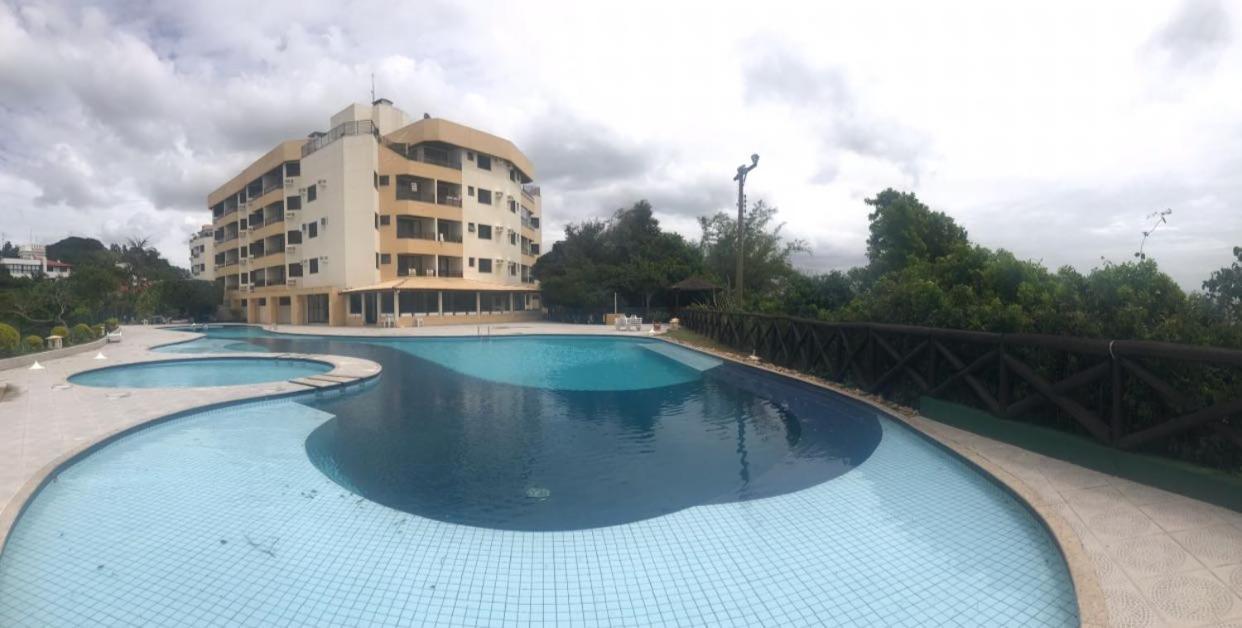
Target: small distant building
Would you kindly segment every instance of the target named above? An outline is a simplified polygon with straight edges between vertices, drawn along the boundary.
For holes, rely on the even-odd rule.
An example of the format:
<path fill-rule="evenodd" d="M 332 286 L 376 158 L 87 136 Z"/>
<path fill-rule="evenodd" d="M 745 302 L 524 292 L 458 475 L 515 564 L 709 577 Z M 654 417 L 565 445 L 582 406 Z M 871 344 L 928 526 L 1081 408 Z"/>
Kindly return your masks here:
<path fill-rule="evenodd" d="M 26 244 L 19 246 L 18 258 L 0 258 L 0 267 L 4 268 L 10 276 L 17 278 L 32 278 L 43 277 L 58 279 L 69 277 L 72 272 L 72 264 L 46 258 L 46 246 L 36 244 Z"/>
<path fill-rule="evenodd" d="M 214 254 L 213 250 L 214 232 L 212 225 L 206 223 L 189 239 L 190 257 L 190 269 L 192 277 L 199 280 L 214 281 L 215 277 L 214 266 L 212 259 Z"/>

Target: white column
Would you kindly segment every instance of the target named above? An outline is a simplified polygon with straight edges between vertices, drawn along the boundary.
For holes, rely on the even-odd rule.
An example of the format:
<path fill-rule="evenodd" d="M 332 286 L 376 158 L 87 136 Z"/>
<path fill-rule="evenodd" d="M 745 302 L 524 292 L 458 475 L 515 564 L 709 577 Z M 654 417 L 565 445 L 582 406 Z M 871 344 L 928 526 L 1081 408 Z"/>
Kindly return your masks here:
<path fill-rule="evenodd" d="M 443 317 L 443 291 L 437 291 L 437 314 Z"/>

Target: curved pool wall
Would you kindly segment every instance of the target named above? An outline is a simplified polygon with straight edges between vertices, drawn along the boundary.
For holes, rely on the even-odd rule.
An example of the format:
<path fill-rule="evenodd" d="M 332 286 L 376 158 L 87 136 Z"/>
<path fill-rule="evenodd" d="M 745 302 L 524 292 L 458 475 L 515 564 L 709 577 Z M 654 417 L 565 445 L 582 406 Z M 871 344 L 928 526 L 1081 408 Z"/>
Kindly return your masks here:
<path fill-rule="evenodd" d="M 105 367 L 82 372 L 68 377 L 69 382 L 78 385 L 96 387 L 137 388 L 183 388 L 228 386 L 289 380 L 329 372 L 334 368 L 331 363 L 315 360 L 282 358 L 278 359 L 258 358 L 200 358 L 202 359 L 163 360 Z"/>
<path fill-rule="evenodd" d="M 539 534 L 462 525 L 402 512 L 362 497 L 331 478 L 306 453 L 315 432 L 343 418 L 312 398 L 242 404 L 188 415 L 128 434 L 65 468 L 30 501 L 0 557 L 0 625 L 72 625 L 119 618 L 140 623 L 189 618 L 243 625 L 351 623 L 381 625 L 464 623 L 639 623 L 1072 625 L 1077 622 L 1074 593 L 1061 554 L 1043 526 L 1012 494 L 965 462 L 872 407 L 784 378 L 745 368 L 756 375 L 753 394 L 819 395 L 869 414 L 881 436 L 866 459 L 846 472 L 806 487 L 765 497 L 726 499 L 620 525 Z M 279 338 L 267 338 L 274 350 L 288 350 Z"/>

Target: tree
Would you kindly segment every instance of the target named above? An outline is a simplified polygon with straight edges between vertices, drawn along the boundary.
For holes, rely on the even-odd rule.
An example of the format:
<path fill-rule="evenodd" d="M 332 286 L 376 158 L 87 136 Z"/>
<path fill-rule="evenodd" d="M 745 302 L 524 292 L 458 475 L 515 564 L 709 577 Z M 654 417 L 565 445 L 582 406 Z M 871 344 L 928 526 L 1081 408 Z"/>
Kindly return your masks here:
<path fill-rule="evenodd" d="M 698 250 L 677 234 L 662 231 L 649 203 L 644 199 L 627 208 L 617 210 L 609 221 L 588 221 L 566 227 L 566 239 L 555 244 L 549 252 L 538 259 L 533 272 L 540 281 L 544 300 L 551 306 L 574 308 L 603 308 L 611 305 L 613 292 L 617 292 L 629 303 L 641 303 L 648 312 L 653 302 L 673 284 L 701 270 L 702 264 Z"/>
<path fill-rule="evenodd" d="M 0 314 L 31 324 L 44 326 L 55 324 L 67 327 L 66 317 L 73 305 L 72 294 L 68 284 L 62 281 L 47 279 L 37 279 L 22 281 L 17 287 L 0 292 Z"/>
<path fill-rule="evenodd" d="M 745 233 L 743 244 L 745 282 L 748 302 L 757 303 L 774 297 L 786 281 L 797 274 L 791 263 L 791 255 L 810 250 L 801 239 L 785 240 L 781 234 L 785 223 L 773 223 L 778 209 L 759 199 L 745 215 Z M 736 286 L 737 222 L 728 212 L 720 212 L 712 216 L 699 218 L 702 235 L 700 243 L 707 269 L 730 286 Z"/>
<path fill-rule="evenodd" d="M 15 258 L 19 257 L 19 248 L 8 241 L 5 241 L 0 249 L 0 257 L 7 258 Z"/>
<path fill-rule="evenodd" d="M 868 216 L 870 223 L 870 234 L 867 244 L 867 252 L 872 276 L 877 278 L 890 271 L 904 268 L 917 260 L 934 261 L 967 244 L 967 232 L 945 213 L 932 211 L 912 193 L 898 192 L 890 188 L 864 202 L 875 209 Z"/>
<path fill-rule="evenodd" d="M 1217 307 L 1229 323 L 1242 323 L 1242 247 L 1234 247 L 1233 252 L 1235 260 L 1231 265 L 1212 272 L 1208 280 L 1202 282 L 1208 300 Z"/>

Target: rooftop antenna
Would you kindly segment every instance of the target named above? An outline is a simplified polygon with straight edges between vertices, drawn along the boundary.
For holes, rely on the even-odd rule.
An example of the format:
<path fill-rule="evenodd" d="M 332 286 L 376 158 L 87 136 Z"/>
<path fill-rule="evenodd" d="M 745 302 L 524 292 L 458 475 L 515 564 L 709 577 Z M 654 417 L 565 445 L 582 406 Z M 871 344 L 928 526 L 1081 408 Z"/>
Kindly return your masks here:
<path fill-rule="evenodd" d="M 375 96 L 375 77 L 374 72 L 371 72 L 371 89 L 370 93 L 371 97 L 371 102 L 374 103 L 376 99 Z"/>

